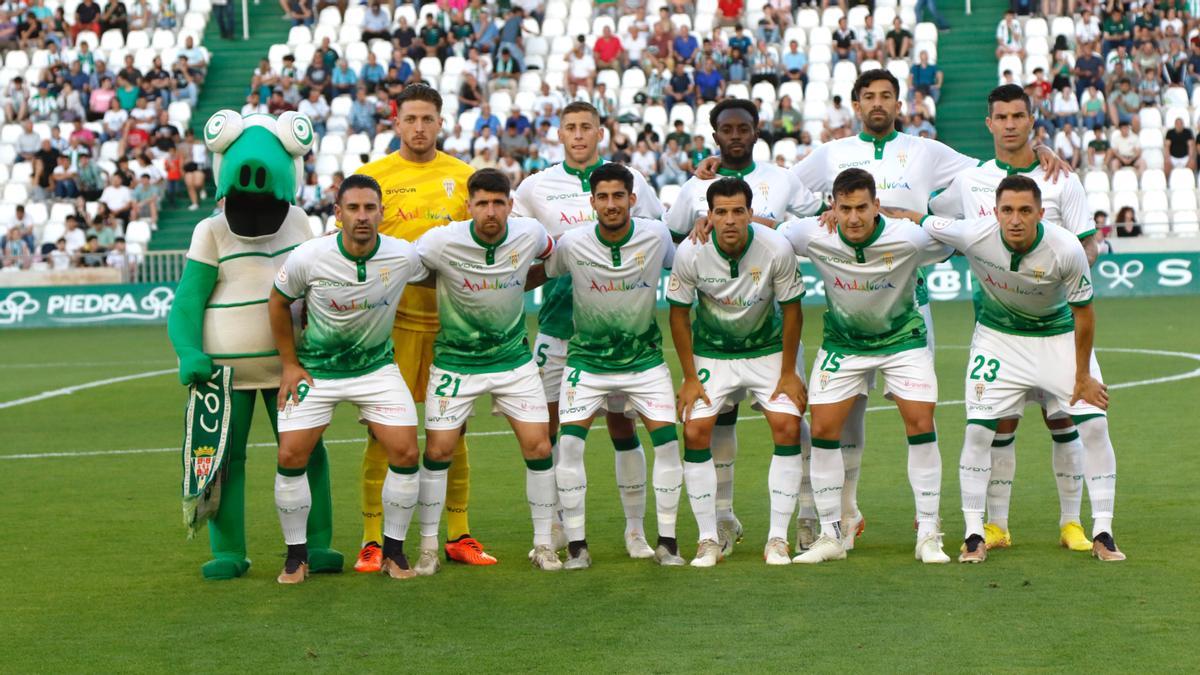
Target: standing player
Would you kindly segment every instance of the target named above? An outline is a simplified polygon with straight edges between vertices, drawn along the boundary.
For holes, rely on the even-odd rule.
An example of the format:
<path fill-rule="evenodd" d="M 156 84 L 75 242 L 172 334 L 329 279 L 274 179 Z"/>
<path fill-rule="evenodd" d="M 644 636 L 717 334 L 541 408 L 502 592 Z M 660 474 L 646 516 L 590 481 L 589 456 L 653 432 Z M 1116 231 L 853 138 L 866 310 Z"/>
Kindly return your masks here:
<path fill-rule="evenodd" d="M 395 127 L 402 141 L 398 151 L 361 167 L 356 173 L 374 177 L 383 188 L 383 217 L 381 233 L 413 242 L 432 227 L 468 218 L 466 183 L 473 171 L 467 164 L 436 149 L 436 141 L 441 125 L 442 98 L 436 90 L 423 85 L 407 86 L 396 99 Z M 397 306 L 393 333 L 396 361 L 409 388 L 420 403 L 425 393 L 435 337 L 439 328 L 435 293 L 432 288 L 408 288 Z M 469 494 L 469 470 L 465 435 L 458 442 L 448 480 L 446 554 L 449 559 L 468 564 L 490 565 L 496 562 L 469 533 L 467 510 Z M 388 469 L 382 446 L 369 437 L 363 461 L 363 544 L 355 569 L 361 572 L 378 571 L 380 563 L 380 486 Z"/>
<path fill-rule="evenodd" d="M 801 476 L 800 439 L 806 392 L 797 368 L 802 326 L 801 300 L 806 291 L 789 241 L 766 225 L 751 222 L 754 193 L 750 185 L 737 176 L 718 179 L 707 187 L 707 213 L 713 228 L 711 244 L 684 241 L 677 252 L 667 292 L 672 335 L 684 375 L 679 394 L 679 415 L 684 424 L 685 460 L 709 459 L 714 427 L 725 401 L 746 392 L 753 395 L 770 425 L 775 446 L 768 477 L 771 508 L 770 529 L 763 556 L 769 565 L 791 564 L 786 533 L 794 513 Z M 697 318 L 694 324 L 689 313 L 698 300 Z"/>
<path fill-rule="evenodd" d="M 1053 183 L 1033 152 L 1030 139 L 1033 126 L 1032 103 L 1022 88 L 1016 85 L 1003 85 L 993 90 L 988 98 L 988 116 L 985 121 L 994 139 L 995 158 L 961 173 L 947 189 L 931 199 L 929 209 L 934 215 L 952 218 L 980 218 L 995 215 L 995 188 L 1008 175 L 1025 175 L 1035 181 L 1040 189 L 1044 213 L 1043 224 L 1064 227 L 1079 239 L 1086 253 L 1089 266 L 1094 264 L 1097 254 L 1095 231 L 1083 186 L 1073 173 Z M 1047 418 L 1044 398 L 1035 393 L 1034 398 L 1042 404 L 1043 416 L 1052 436 L 1053 467 L 1060 499 L 1060 543 L 1071 550 L 1089 551 L 1092 547 L 1080 523 L 1080 510 L 1082 495 L 1082 447 L 1077 430 L 1069 417 Z M 993 442 L 991 478 L 988 489 L 988 522 L 984 525 L 987 548 L 1011 546 L 1011 537 L 1007 521 L 1016 461 L 1014 440 L 1018 417 L 998 421 L 996 437 Z"/>
<path fill-rule="evenodd" d="M 710 458 L 691 457 L 682 467 L 675 428 L 675 404 L 670 372 L 663 360 L 661 335 L 655 319 L 657 289 L 663 269 L 670 269 L 675 249 L 667 229 L 661 222 L 631 218 L 630 212 L 636 201 L 633 172 L 616 163 L 595 168 L 588 180 L 597 223 L 565 232 L 544 268 L 548 277 L 570 276 L 573 298 L 575 331 L 569 345 L 560 398 L 562 433 L 555 469 L 568 544 L 567 569 L 582 569 L 591 565 L 585 535 L 585 501 L 587 485 L 584 463 L 585 438 L 597 413 L 611 394 L 624 394 L 642 419 L 654 444 L 653 482 L 658 524 L 658 538 L 653 557 L 662 565 L 681 565 L 675 531 L 681 479 L 686 481 L 702 539 L 694 562 L 699 566 L 714 564 L 719 553 L 715 528 L 715 472 Z"/>
<path fill-rule="evenodd" d="M 1117 468 L 1105 413 L 1108 403 L 1106 388 L 1096 377 L 1097 368 L 1092 348 L 1094 330 L 1093 291 L 1086 256 L 1076 237 L 1065 229 L 1043 225 L 1040 187 L 1026 176 L 1008 176 L 996 188 L 996 215 L 971 221 L 927 217 L 922 224 L 931 236 L 963 252 L 980 283 L 976 303 L 976 323 L 965 382 L 967 422 L 959 470 L 966 531 L 960 562 L 978 563 L 986 559 L 983 514 L 991 467 L 990 454 L 998 420 L 1021 416 L 1028 393 L 1041 389 L 1050 416 L 1070 415 L 1078 428 L 1084 445 L 1083 465 L 1093 517 L 1092 555 L 1104 561 L 1124 560 L 1111 534 Z"/>
<path fill-rule="evenodd" d="M 709 115 L 714 140 L 720 150 L 717 177 L 737 177 L 750 186 L 752 195 L 752 220 L 773 228 L 789 216 L 802 217 L 816 214 L 821 209 L 821 200 L 787 170 L 770 163 L 760 165 L 753 161 L 753 148 L 758 136 L 758 109 L 752 102 L 742 99 L 727 99 L 714 106 Z M 726 401 L 726 409 L 720 412 L 712 432 L 712 455 L 717 468 L 717 511 L 719 540 L 725 555 L 730 554 L 734 542 L 740 540 L 742 528 L 733 511 L 733 482 L 737 445 L 735 426 L 738 415 L 737 397 L 731 396 Z M 709 213 L 707 190 L 717 178 L 705 179 L 694 176 L 685 183 L 664 219 L 676 240 L 682 240 L 690 234 L 696 222 Z M 801 444 L 808 453 L 808 427 L 801 417 Z M 796 358 L 803 364 L 803 353 Z"/>
<path fill-rule="evenodd" d="M 864 170 L 852 168 L 839 173 L 832 185 L 832 211 L 837 227 L 831 234 L 817 217 L 787 222 L 779 230 L 791 243 L 795 254 L 810 257 L 824 283 L 827 304 L 823 342 L 814 363 L 810 401 L 812 420 L 812 482 L 821 532 L 809 550 L 795 557 L 792 562 L 815 563 L 844 558 L 841 493 L 845 475 L 839 440 L 856 399 L 865 395 L 876 371 L 884 377 L 885 395 L 894 400 L 905 424 L 908 441 L 908 473 L 915 500 L 918 527 L 915 557 L 925 563 L 947 563 L 938 528 L 941 464 L 934 425 L 937 386 L 932 350 L 928 348 L 924 321 L 915 304 L 916 269 L 945 260 L 952 251 L 934 240 L 911 221 L 880 217 L 875 178 Z"/>
<path fill-rule="evenodd" d="M 392 356 L 391 324 L 395 307 L 407 283 L 423 279 L 427 273 L 413 244 L 378 234 L 382 199 L 381 187 L 370 177 L 354 175 L 341 182 L 334 212 L 344 229 L 335 236 L 312 239 L 295 250 L 279 271 L 269 302 L 271 328 L 283 365 L 280 394 L 278 471 L 275 480 L 275 499 L 287 548 L 286 563 L 277 581 L 287 584 L 303 583 L 308 571 L 305 529 L 312 499 L 305 473 L 310 454 L 339 402 L 351 402 L 359 408 L 359 416 L 386 453 L 389 470 L 382 486 L 383 518 L 382 570 L 394 579 L 414 576 L 402 549 L 418 495 L 416 407 Z M 304 298 L 309 320 L 299 347 L 295 344 L 290 304 Z"/>
<path fill-rule="evenodd" d="M 558 136 L 565 149 L 565 161 L 524 179 L 514 195 L 513 215 L 537 218 L 555 238 L 582 224 L 590 224 L 597 218 L 591 202 L 590 174 L 605 163 L 599 156 L 598 146 L 602 136 L 599 112 L 588 102 L 577 101 L 566 105 L 561 115 Z M 646 541 L 644 526 L 646 503 L 646 461 L 633 420 L 624 415 L 624 400 L 612 398 L 605 421 L 616 452 L 616 478 L 626 519 L 625 541 L 628 554 L 634 558 L 650 558 L 655 554 Z M 553 444 L 558 430 L 559 420 L 558 402 L 568 342 L 574 331 L 572 320 L 572 292 L 570 280 L 565 278 L 550 280 L 543 289 L 543 301 L 538 314 L 539 331 L 535 343 L 535 360 L 540 371 L 550 414 L 550 436 Z M 631 170 L 634 180 L 633 194 L 637 197 L 631 213 L 635 218 L 662 219 L 662 207 L 655 192 L 638 172 Z"/>
<path fill-rule="evenodd" d="M 534 524 L 534 549 L 530 559 L 536 568 L 551 571 L 563 568 L 551 542 L 551 524 L 557 493 L 549 442 L 547 406 L 526 335 L 524 297 L 529 267 L 549 256 L 554 244 L 539 222 L 526 218 L 509 218 L 511 185 L 507 177 L 496 169 L 484 169 L 471 176 L 467 187 L 471 219 L 431 229 L 418 240 L 418 250 L 425 266 L 435 272 L 440 329 L 436 339 L 426 395 L 425 420 L 426 444 L 419 497 L 421 554 L 414 568 L 418 575 L 434 574 L 439 568 L 438 535 L 452 454 L 479 397 L 491 393 L 494 410 L 508 418 L 526 463 L 526 493 Z"/>
<path fill-rule="evenodd" d="M 861 134 L 822 144 L 791 170 L 809 190 L 829 195 L 835 177 L 847 168 L 861 168 L 874 176 L 879 200 L 883 206 L 923 211 L 933 191 L 946 188 L 959 172 L 978 165 L 979 161 L 966 156 L 935 140 L 897 133 L 896 121 L 900 113 L 899 84 L 895 76 L 883 68 L 862 72 L 852 88 L 852 107 L 862 126 Z M 845 547 L 852 548 L 856 537 L 866 525 L 857 505 L 857 488 L 865 442 L 865 415 L 867 400 L 865 394 L 854 404 L 841 438 L 846 470 L 846 481 L 843 500 Z M 811 488 L 806 481 L 802 484 L 799 538 L 803 544 L 813 530 Z M 919 310 L 925 319 L 929 343 L 933 344 L 933 324 L 923 275 L 919 274 L 916 289 Z M 1049 148 L 1038 147 L 1038 157 L 1052 172 L 1070 170 Z"/>

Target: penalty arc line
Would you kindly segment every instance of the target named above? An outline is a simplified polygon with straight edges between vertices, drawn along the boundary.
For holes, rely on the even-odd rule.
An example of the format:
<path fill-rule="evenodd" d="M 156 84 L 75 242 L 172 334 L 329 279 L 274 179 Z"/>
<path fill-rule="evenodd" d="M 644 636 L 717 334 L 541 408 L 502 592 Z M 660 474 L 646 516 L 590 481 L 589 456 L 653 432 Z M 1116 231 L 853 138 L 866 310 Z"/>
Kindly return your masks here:
<path fill-rule="evenodd" d="M 160 448 L 120 449 L 92 451 L 28 453 L 0 455 L 0 460 L 16 460 L 149 454 L 160 454 L 180 451 L 180 447 L 162 447 Z M 41 394 L 18 401 L 29 402 L 93 387 L 174 372 L 174 368 L 162 371 L 155 371 L 88 383 Z M 1167 383 L 1189 379 L 1200 378 L 1200 366 L 1195 369 L 1179 374 L 1107 385 L 1109 389 L 1120 389 Z M 1185 352 L 1131 348 L 1097 348 L 1096 351 L 1176 357 L 1189 359 L 1200 363 L 1200 354 Z M 511 430 L 468 432 L 467 437 L 486 437 L 512 435 Z M 325 440 L 326 445 L 365 443 L 365 438 Z M 867 407 L 868 413 L 895 409 L 893 404 Z M 248 443 L 247 448 L 276 448 L 277 443 Z M 739 422 L 765 420 L 762 415 L 738 417 Z M 939 401 L 938 406 L 963 404 L 963 400 Z M 0 408 L 20 404 L 16 401 L 0 403 Z M 967 349 L 967 347 L 945 345 L 946 349 Z M 603 428 L 605 423 L 601 422 L 595 428 Z"/>

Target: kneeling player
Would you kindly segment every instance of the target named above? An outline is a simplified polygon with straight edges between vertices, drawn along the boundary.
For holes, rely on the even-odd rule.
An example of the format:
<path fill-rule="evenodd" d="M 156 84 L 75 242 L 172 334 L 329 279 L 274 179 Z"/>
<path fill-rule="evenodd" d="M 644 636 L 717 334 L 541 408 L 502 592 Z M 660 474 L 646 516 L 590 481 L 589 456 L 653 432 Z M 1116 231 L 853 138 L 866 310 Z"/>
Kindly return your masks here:
<path fill-rule="evenodd" d="M 496 169 L 482 169 L 468 180 L 468 207 L 472 220 L 455 222 L 429 230 L 418 242 L 418 250 L 425 266 L 437 274 L 422 284 L 436 280 L 440 329 L 436 339 L 425 400 L 426 447 L 420 482 L 420 514 L 421 554 L 414 568 L 418 575 L 432 575 L 439 569 L 438 535 L 451 457 L 478 397 L 491 393 L 494 409 L 508 418 L 527 465 L 526 492 L 534 527 L 534 548 L 530 561 L 542 570 L 558 570 L 563 566 L 551 544 L 551 523 L 557 494 L 549 437 L 547 406 L 526 335 L 524 301 L 529 267 L 549 256 L 554 244 L 538 220 L 510 217 L 509 179 Z"/>
<path fill-rule="evenodd" d="M 785 223 L 779 230 L 792 244 L 795 254 L 809 256 L 823 281 L 827 300 L 822 347 L 814 363 L 810 395 L 812 422 L 811 480 L 822 533 L 809 550 L 795 557 L 792 562 L 817 563 L 846 557 L 840 530 L 844 468 L 839 439 L 857 398 L 867 394 L 871 376 L 878 371 L 884 378 L 886 395 L 895 401 L 905 425 L 908 442 L 908 474 L 915 502 L 918 527 L 915 557 L 925 563 L 947 563 L 938 530 L 941 466 L 934 425 L 937 385 L 932 353 L 927 344 L 925 322 L 915 304 L 916 269 L 945 260 L 952 252 L 908 220 L 881 217 L 872 175 L 860 169 L 846 169 L 834 179 L 832 191 L 836 230 L 830 233 L 816 217 Z"/>
<path fill-rule="evenodd" d="M 711 244 L 685 241 L 679 246 L 668 288 L 672 337 L 685 375 L 679 394 L 679 415 L 684 424 L 686 462 L 710 461 L 713 430 L 722 406 L 746 392 L 753 395 L 771 427 L 775 447 L 768 478 L 771 506 L 770 530 L 763 557 L 771 565 L 790 564 L 787 530 L 797 502 L 801 477 L 800 429 L 806 394 L 796 361 L 802 327 L 801 301 L 805 290 L 790 243 L 767 225 L 751 224 L 753 192 L 741 178 L 722 178 L 707 187 L 708 219 L 712 227 Z M 701 552 L 691 564 L 709 567 L 717 562 L 721 549 L 709 545 L 705 535 L 717 535 L 701 530 Z M 691 322 L 690 309 L 699 300 L 696 324 Z M 696 515 L 703 527 L 709 514 Z"/>
<path fill-rule="evenodd" d="M 574 228 L 563 235 L 545 267 L 547 276 L 571 278 L 575 331 L 569 343 L 559 406 L 561 429 L 556 474 L 568 543 L 567 569 L 581 569 L 591 566 L 585 535 L 585 500 L 587 485 L 583 458 L 587 433 L 597 413 L 612 394 L 624 394 L 641 417 L 653 441 L 655 457 L 652 480 L 656 495 L 658 534 L 655 558 L 662 565 L 682 565 L 675 534 L 681 478 L 686 481 L 696 514 L 709 514 L 710 523 L 701 525 L 701 532 L 711 532 L 711 545 L 715 547 L 715 471 L 711 460 L 681 464 L 675 426 L 675 402 L 670 373 L 662 358 L 661 334 L 655 320 L 656 292 L 663 269 L 671 267 L 674 249 L 668 229 L 659 221 L 630 218 L 630 207 L 635 203 L 633 174 L 620 164 L 606 164 L 592 171 L 589 181 L 597 223 Z"/>
<path fill-rule="evenodd" d="M 331 420 L 335 406 L 344 400 L 358 406 L 360 418 L 386 450 L 390 469 L 382 489 L 385 539 L 382 571 L 395 579 L 414 576 L 403 552 L 403 543 L 418 496 L 416 406 L 392 357 L 391 327 L 395 306 L 406 284 L 428 275 L 413 244 L 378 234 L 382 196 L 378 183 L 368 176 L 349 176 L 340 185 L 335 212 L 344 229 L 335 236 L 317 238 L 304 243 L 291 254 L 279 272 L 269 302 L 271 327 L 283 365 L 280 393 L 278 472 L 275 483 L 275 499 L 287 548 L 286 564 L 277 581 L 287 584 L 301 583 L 307 575 L 306 521 L 312 501 L 304 471 L 316 442 Z M 290 304 L 299 299 L 306 300 L 308 324 L 299 347 L 295 344 Z"/>
<path fill-rule="evenodd" d="M 1035 181 L 1023 176 L 1009 176 L 997 186 L 995 216 L 976 220 L 924 219 L 923 226 L 931 236 L 963 252 L 980 283 L 976 304 L 976 322 L 966 380 L 967 423 L 960 465 L 960 479 L 966 531 L 960 562 L 977 563 L 986 559 L 983 514 L 991 467 L 990 454 L 998 420 L 1021 416 L 1028 394 L 1041 389 L 1049 418 L 1070 415 L 1075 422 L 1084 445 L 1083 465 L 1093 514 L 1093 555 L 1104 561 L 1124 560 L 1111 535 L 1116 474 L 1114 453 L 1108 433 L 1106 387 L 1095 377 L 1096 365 L 1092 351 L 1094 331 L 1093 292 L 1085 251 L 1074 234 L 1042 223 L 1041 191 Z"/>

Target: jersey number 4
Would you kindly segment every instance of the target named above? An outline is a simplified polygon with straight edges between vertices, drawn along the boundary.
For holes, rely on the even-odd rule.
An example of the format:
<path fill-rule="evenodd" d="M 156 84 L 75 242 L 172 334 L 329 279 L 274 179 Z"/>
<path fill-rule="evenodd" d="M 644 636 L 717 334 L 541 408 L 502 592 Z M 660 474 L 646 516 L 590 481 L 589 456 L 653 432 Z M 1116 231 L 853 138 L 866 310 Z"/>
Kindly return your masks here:
<path fill-rule="evenodd" d="M 974 380 L 982 379 L 987 382 L 994 382 L 996 378 L 1001 364 L 997 359 L 986 359 L 981 355 L 976 355 L 973 360 L 974 366 L 970 372 L 969 379 Z M 981 373 L 981 369 L 986 369 Z"/>

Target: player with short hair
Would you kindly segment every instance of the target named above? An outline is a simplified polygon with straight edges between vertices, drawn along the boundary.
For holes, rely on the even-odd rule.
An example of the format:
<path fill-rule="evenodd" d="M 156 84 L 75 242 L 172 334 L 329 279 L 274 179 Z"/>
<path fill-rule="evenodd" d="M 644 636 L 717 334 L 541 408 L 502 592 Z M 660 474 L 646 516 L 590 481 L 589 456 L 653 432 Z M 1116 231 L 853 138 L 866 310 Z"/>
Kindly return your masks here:
<path fill-rule="evenodd" d="M 1097 367 L 1092 347 L 1094 332 L 1093 290 L 1086 255 L 1076 236 L 1062 228 L 1043 225 L 1040 187 L 1027 176 L 1008 176 L 996 187 L 996 214 L 983 219 L 953 220 L 927 216 L 922 225 L 932 237 L 963 252 L 980 283 L 976 303 L 976 322 L 965 381 L 967 423 L 960 465 L 962 505 L 966 526 L 960 562 L 977 563 L 987 559 L 983 515 L 991 467 L 991 450 L 998 420 L 1021 416 L 1029 392 L 1042 390 L 1050 418 L 1069 414 L 1079 430 L 1084 446 L 1083 466 L 1093 515 L 1092 554 L 1103 561 L 1124 560 L 1112 536 L 1116 465 L 1105 412 L 1109 403 L 1105 385 L 1096 377 Z"/>
<path fill-rule="evenodd" d="M 509 218 L 511 184 L 506 176 L 494 168 L 477 171 L 467 183 L 470 219 L 430 229 L 416 243 L 423 264 L 434 273 L 424 283 L 436 284 L 440 329 L 436 339 L 425 399 L 426 448 L 422 464 L 419 504 L 421 552 L 414 569 L 418 575 L 432 575 L 439 569 L 438 536 L 452 454 L 479 397 L 491 393 L 494 413 L 507 417 L 526 462 L 526 491 L 534 526 L 533 566 L 549 572 L 563 567 L 551 544 L 551 525 L 557 492 L 550 450 L 547 407 L 526 334 L 524 300 L 529 269 L 549 256 L 555 245 L 540 223 L 530 218 Z"/>
<path fill-rule="evenodd" d="M 339 402 L 351 402 L 359 408 L 359 417 L 386 453 L 389 470 L 382 486 L 383 518 L 382 572 L 395 579 L 414 577 L 402 548 L 418 495 L 416 405 L 393 359 L 391 328 L 396 304 L 407 284 L 428 275 L 413 244 L 377 233 L 382 216 L 382 191 L 375 179 L 357 174 L 346 178 L 340 186 L 334 213 L 343 226 L 338 235 L 313 239 L 296 248 L 278 272 L 268 305 L 271 327 L 283 366 L 280 390 L 278 471 L 275 480 L 275 500 L 287 548 L 286 562 L 277 582 L 287 584 L 303 583 L 308 571 L 305 527 L 312 500 L 305 472 L 310 454 Z M 300 344 L 296 345 L 290 304 L 303 298 L 308 319 Z"/>
<path fill-rule="evenodd" d="M 592 172 L 607 163 L 598 154 L 603 131 L 598 110 L 586 101 L 574 101 L 565 106 L 560 116 L 558 137 L 565 150 L 565 161 L 525 178 L 516 191 L 512 215 L 537 218 L 554 238 L 580 225 L 593 223 L 597 218 L 591 202 L 589 179 Z M 646 460 L 633 420 L 625 415 L 623 399 L 615 398 L 609 401 L 606 425 L 615 449 L 616 479 L 626 519 L 625 544 L 631 558 L 650 558 L 655 554 L 646 541 L 644 523 L 646 504 Z M 574 331 L 572 320 L 572 292 L 570 279 L 552 279 L 544 286 L 534 350 L 536 363 L 540 371 L 550 413 L 550 435 L 557 456 L 558 445 L 555 441 L 559 423 L 558 404 L 568 342 Z M 635 218 L 661 219 L 663 211 L 656 193 L 641 174 L 631 169 L 636 197 L 632 212 Z M 555 522 L 556 533 L 561 533 L 561 524 Z"/>
<path fill-rule="evenodd" d="M 750 393 L 771 427 L 774 449 L 768 477 L 771 508 L 770 529 L 763 556 L 770 565 L 791 564 L 787 533 L 795 508 L 801 476 L 801 427 L 806 394 L 798 363 L 802 325 L 801 301 L 806 290 L 790 242 L 765 224 L 752 223 L 754 191 L 741 177 L 724 177 L 709 184 L 706 195 L 708 218 L 713 227 L 711 244 L 686 240 L 679 245 L 668 287 L 671 332 L 684 375 L 678 398 L 679 415 L 684 424 L 685 460 L 712 462 L 710 447 L 719 412 L 728 400 Z M 714 564 L 721 551 L 713 550 L 708 554 Z M 691 318 L 691 307 L 698 303 L 695 323 Z"/>
<path fill-rule="evenodd" d="M 661 335 L 655 319 L 657 290 L 663 269 L 670 269 L 675 251 L 669 232 L 663 223 L 629 216 L 636 202 L 634 175 L 626 167 L 610 163 L 596 168 L 589 177 L 592 204 L 598 220 L 592 225 L 574 228 L 562 235 L 544 270 L 548 277 L 570 277 L 575 331 L 569 344 L 559 404 L 562 427 L 556 473 L 568 544 L 567 569 L 584 569 L 592 563 L 585 538 L 585 501 L 587 482 L 583 459 L 586 435 L 594 417 L 612 394 L 624 395 L 643 420 L 654 446 L 653 482 L 658 520 L 658 538 L 653 557 L 662 565 L 684 565 L 676 540 L 675 526 L 682 479 L 686 483 L 702 539 L 696 558 L 707 559 L 709 550 L 717 549 L 714 499 L 715 477 L 710 460 L 681 463 L 675 427 L 675 401 L 670 372 L 663 360 Z"/>
<path fill-rule="evenodd" d="M 1009 175 L 1026 175 L 1039 186 L 1044 211 L 1043 224 L 1065 228 L 1079 239 L 1086 253 L 1089 266 L 1094 263 L 1098 252 L 1094 225 L 1083 186 L 1076 175 L 1069 174 L 1055 182 L 1037 159 L 1030 141 L 1033 126 L 1032 101 L 1019 85 L 1003 85 L 993 89 L 988 98 L 988 115 L 985 122 L 994 139 L 995 158 L 960 173 L 947 189 L 934 195 L 928 209 L 935 215 L 953 218 L 979 218 L 995 215 L 995 188 Z M 1051 420 L 1046 414 L 1046 401 L 1037 393 L 1031 397 L 1042 404 L 1043 417 L 1052 437 L 1053 468 L 1060 500 L 1060 543 L 1071 550 L 1090 551 L 1092 546 L 1080 522 L 1080 509 L 1083 489 L 1082 447 L 1077 430 L 1069 416 Z M 988 521 L 985 525 L 985 542 L 988 548 L 1009 547 L 1012 541 L 1007 522 L 1016 461 L 1015 432 L 1019 417 L 998 421 L 992 448 L 992 464 L 987 503 Z"/>
<path fill-rule="evenodd" d="M 837 226 L 832 234 L 817 217 L 782 224 L 779 231 L 791 242 L 795 254 L 809 257 L 823 281 L 827 302 L 823 342 L 814 364 L 809 395 L 812 424 L 811 480 L 821 529 L 819 538 L 792 562 L 815 563 L 844 558 L 841 493 L 845 476 L 840 440 L 846 420 L 859 397 L 865 396 L 876 372 L 883 376 L 886 396 L 894 400 L 903 419 L 908 440 L 908 476 L 914 495 L 918 527 L 915 557 L 925 563 L 949 563 L 941 543 L 942 534 L 938 532 L 941 465 L 934 424 L 937 387 L 932 350 L 928 346 L 924 320 L 917 309 L 915 294 L 917 268 L 946 260 L 952 250 L 934 240 L 911 221 L 880 216 L 875 178 L 863 169 L 851 168 L 840 172 L 832 185 L 832 210 Z"/>
<path fill-rule="evenodd" d="M 738 177 L 751 187 L 753 221 L 772 227 L 790 217 L 803 217 L 816 214 L 822 207 L 820 199 L 789 171 L 770 162 L 759 164 L 753 160 L 753 149 L 758 136 L 759 109 L 750 101 L 743 99 L 725 99 L 712 108 L 709 114 L 714 139 L 720 151 L 719 164 L 714 178 L 689 177 L 664 219 L 676 240 L 686 239 L 698 221 L 706 217 L 709 211 L 707 191 L 719 177 Z M 733 510 L 733 483 L 737 446 L 735 426 L 738 415 L 737 403 L 741 396 L 731 396 L 726 401 L 726 410 L 721 410 L 712 433 L 711 450 L 717 469 L 717 510 L 719 539 L 724 555 L 731 554 L 734 542 L 742 538 L 742 528 Z M 808 424 L 801 419 L 801 444 L 808 453 Z M 797 359 L 803 363 L 802 352 Z"/>
<path fill-rule="evenodd" d="M 355 173 L 374 177 L 383 189 L 383 218 L 380 229 L 383 234 L 414 242 L 432 227 L 468 218 L 466 183 L 474 171 L 468 164 L 437 150 L 436 141 L 441 128 L 442 97 L 436 90 L 423 84 L 407 85 L 396 99 L 395 129 L 402 142 L 398 151 L 360 167 Z M 393 335 L 396 362 L 411 392 L 419 403 L 425 395 L 436 335 L 439 329 L 435 290 L 429 288 L 409 287 L 395 308 L 396 314 Z M 453 561 L 477 565 L 491 565 L 497 562 L 470 533 L 467 511 L 469 496 L 469 468 L 465 435 L 458 441 L 448 479 L 446 556 Z M 381 445 L 368 437 L 362 468 L 364 533 L 363 544 L 355 569 L 361 572 L 378 571 L 380 564 L 380 486 L 388 469 Z"/>

